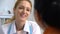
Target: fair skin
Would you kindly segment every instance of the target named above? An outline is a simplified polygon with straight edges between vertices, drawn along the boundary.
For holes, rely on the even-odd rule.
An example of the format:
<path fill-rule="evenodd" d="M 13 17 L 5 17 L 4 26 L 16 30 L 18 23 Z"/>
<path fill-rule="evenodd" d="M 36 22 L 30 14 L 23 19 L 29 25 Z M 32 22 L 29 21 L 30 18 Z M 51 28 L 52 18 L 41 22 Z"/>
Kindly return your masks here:
<path fill-rule="evenodd" d="M 25 22 L 29 16 L 31 11 L 31 4 L 27 1 L 22 1 L 16 6 L 18 7 L 14 8 L 14 12 L 16 23 L 16 29 L 17 31 L 21 31 L 25 23 Z"/>

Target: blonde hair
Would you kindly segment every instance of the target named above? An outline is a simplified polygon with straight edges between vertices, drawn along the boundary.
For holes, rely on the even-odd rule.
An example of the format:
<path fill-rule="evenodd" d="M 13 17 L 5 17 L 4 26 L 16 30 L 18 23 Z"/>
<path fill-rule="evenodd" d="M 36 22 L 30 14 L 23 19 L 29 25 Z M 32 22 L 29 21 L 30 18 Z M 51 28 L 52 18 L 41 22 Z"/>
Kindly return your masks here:
<path fill-rule="evenodd" d="M 28 1 L 30 4 L 32 8 L 32 4 L 30 0 L 17 0 L 15 4 L 14 9 L 16 8 L 21 1 Z M 5 23 L 5 24 L 10 23 L 15 20 L 15 16 L 14 15 L 11 19 L 7 19 Z M 8 22 L 7 23 L 7 21 L 8 21 Z"/>
<path fill-rule="evenodd" d="M 30 0 L 17 0 L 17 2 L 15 4 L 14 8 L 16 8 L 18 4 L 22 1 L 28 1 L 30 4 L 32 8 L 32 4 Z"/>

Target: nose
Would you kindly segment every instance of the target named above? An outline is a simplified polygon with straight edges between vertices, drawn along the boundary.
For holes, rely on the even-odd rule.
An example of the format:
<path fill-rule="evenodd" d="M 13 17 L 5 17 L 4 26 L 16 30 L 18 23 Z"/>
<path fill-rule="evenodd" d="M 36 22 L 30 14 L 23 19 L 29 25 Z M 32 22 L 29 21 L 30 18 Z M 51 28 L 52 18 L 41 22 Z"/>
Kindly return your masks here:
<path fill-rule="evenodd" d="M 26 13 L 26 9 L 23 9 L 22 13 L 25 14 Z"/>

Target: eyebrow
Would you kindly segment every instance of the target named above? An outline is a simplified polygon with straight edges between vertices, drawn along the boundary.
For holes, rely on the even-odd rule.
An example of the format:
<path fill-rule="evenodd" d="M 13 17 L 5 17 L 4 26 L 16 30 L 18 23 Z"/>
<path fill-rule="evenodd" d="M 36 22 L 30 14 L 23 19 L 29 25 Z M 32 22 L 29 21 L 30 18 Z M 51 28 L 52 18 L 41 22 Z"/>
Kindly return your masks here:
<path fill-rule="evenodd" d="M 19 7 L 23 7 L 26 8 L 23 6 L 24 5 L 19 5 Z M 27 7 L 25 7 L 27 8 L 31 10 L 31 8 Z"/>
<path fill-rule="evenodd" d="M 31 8 L 26 7 L 30 10 L 31 12 Z"/>

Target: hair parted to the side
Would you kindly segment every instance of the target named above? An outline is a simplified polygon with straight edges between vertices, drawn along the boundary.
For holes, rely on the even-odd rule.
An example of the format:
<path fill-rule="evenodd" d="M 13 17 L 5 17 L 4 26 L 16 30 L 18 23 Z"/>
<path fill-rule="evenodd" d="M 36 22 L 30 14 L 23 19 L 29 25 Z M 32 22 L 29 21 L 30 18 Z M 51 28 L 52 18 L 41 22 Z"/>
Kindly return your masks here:
<path fill-rule="evenodd" d="M 15 4 L 14 8 L 16 8 L 18 4 L 22 1 L 28 1 L 30 4 L 32 8 L 32 4 L 30 0 L 17 0 L 17 2 Z"/>

